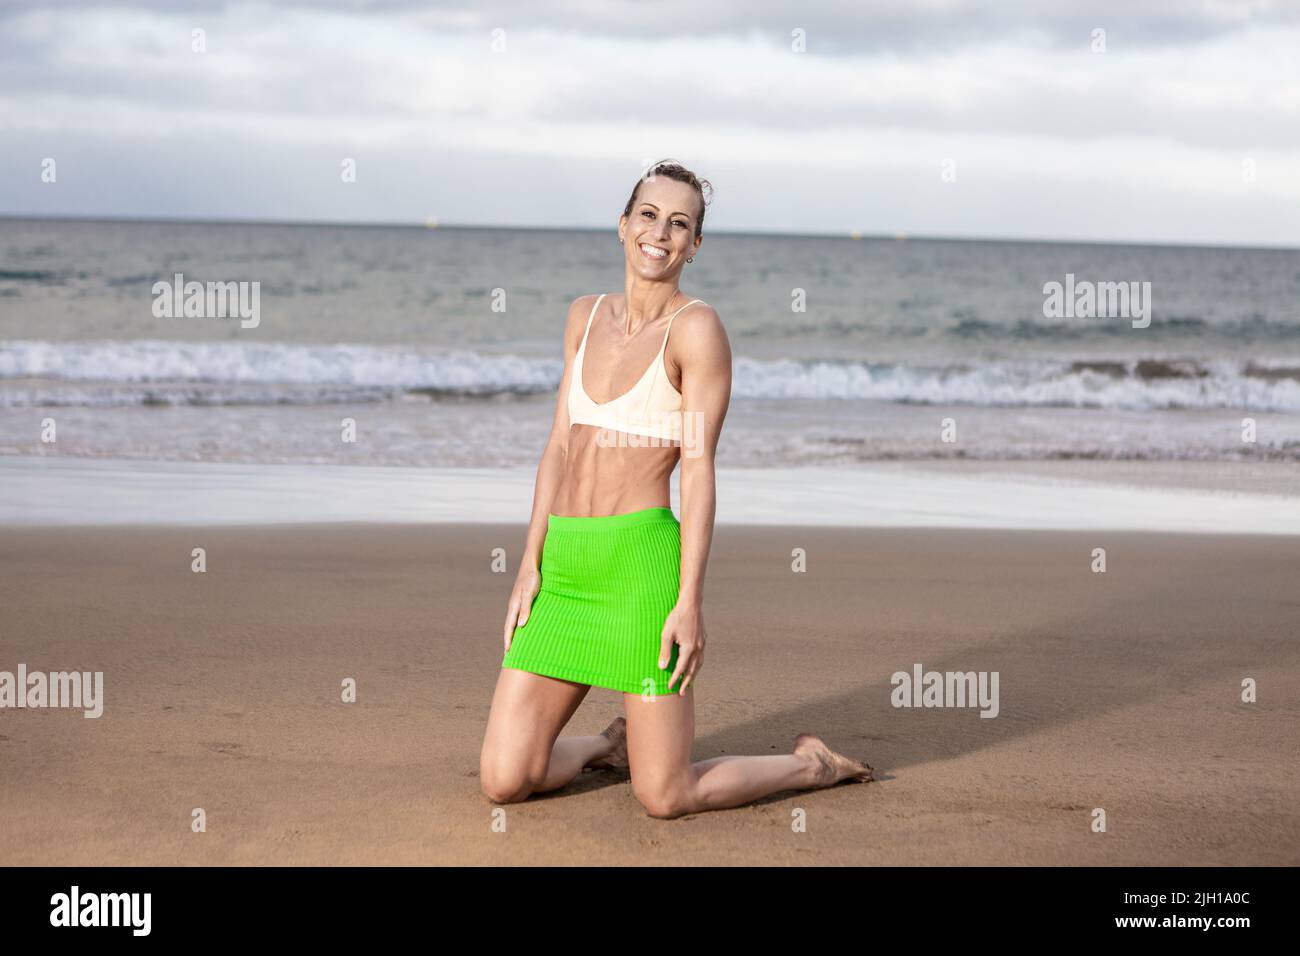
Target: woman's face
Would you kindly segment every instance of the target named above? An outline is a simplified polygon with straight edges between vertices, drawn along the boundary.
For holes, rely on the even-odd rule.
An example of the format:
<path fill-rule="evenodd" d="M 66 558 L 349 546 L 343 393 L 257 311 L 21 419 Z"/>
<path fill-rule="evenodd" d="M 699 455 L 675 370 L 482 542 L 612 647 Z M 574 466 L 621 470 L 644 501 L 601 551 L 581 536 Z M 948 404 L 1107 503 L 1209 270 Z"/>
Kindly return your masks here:
<path fill-rule="evenodd" d="M 662 176 L 641 182 L 630 216 L 620 216 L 619 226 L 620 236 L 623 240 L 625 259 L 637 274 L 649 280 L 661 280 L 679 273 L 688 257 L 693 256 L 700 243 L 695 237 L 696 218 L 700 199 L 692 186 Z"/>

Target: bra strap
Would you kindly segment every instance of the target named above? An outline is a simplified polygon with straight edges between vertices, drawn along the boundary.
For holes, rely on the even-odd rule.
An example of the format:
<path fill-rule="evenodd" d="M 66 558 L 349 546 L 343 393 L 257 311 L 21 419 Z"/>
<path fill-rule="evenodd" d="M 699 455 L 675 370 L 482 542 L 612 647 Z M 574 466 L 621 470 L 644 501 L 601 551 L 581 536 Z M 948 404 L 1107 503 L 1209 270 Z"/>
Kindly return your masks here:
<path fill-rule="evenodd" d="M 600 303 L 606 294 L 602 293 L 597 299 L 593 306 L 587 322 L 582 341 L 580 345 L 580 349 L 585 346 L 593 320 Z"/>
<path fill-rule="evenodd" d="M 694 299 L 689 302 L 674 312 L 669 321 L 661 347 L 660 351 L 661 355 L 665 350 L 671 328 L 671 324 L 678 314 L 686 308 L 693 304 L 704 300 Z"/>
<path fill-rule="evenodd" d="M 663 362 L 672 322 L 680 312 L 691 305 L 704 300 L 694 299 L 673 313 L 669 321 L 661 347 L 652 367 L 656 369 L 656 378 L 663 378 L 664 382 L 668 381 Z M 650 388 L 646 390 L 645 398 L 642 404 L 642 416 L 646 414 L 651 400 L 656 391 L 653 383 Z"/>

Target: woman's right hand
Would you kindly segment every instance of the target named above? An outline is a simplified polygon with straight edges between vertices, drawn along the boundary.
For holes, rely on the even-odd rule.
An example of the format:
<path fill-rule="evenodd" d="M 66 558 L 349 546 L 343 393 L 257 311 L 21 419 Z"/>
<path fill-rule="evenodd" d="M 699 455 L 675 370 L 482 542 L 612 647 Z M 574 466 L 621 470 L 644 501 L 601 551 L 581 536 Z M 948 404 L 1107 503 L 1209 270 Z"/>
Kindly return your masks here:
<path fill-rule="evenodd" d="M 508 605 L 503 634 L 504 653 L 509 651 L 515 628 L 526 623 L 530 613 L 532 603 L 540 589 L 541 578 L 539 570 L 527 562 L 520 570 L 513 588 Z"/>

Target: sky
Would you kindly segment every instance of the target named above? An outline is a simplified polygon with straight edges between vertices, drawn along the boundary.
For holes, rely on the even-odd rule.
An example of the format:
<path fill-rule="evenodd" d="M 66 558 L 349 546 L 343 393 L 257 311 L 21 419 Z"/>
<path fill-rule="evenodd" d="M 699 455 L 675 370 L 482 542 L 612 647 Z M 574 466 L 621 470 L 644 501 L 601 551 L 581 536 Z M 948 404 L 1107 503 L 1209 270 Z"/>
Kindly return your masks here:
<path fill-rule="evenodd" d="M 1079 2 L 931 0 L 771 3 L 764 0 L 503 2 L 88 2 L 0 0 L 0 215 L 312 221 L 612 229 L 640 172 L 652 159 L 677 158 L 714 185 L 705 230 L 1300 246 L 1300 0 L 1083 0 Z"/>

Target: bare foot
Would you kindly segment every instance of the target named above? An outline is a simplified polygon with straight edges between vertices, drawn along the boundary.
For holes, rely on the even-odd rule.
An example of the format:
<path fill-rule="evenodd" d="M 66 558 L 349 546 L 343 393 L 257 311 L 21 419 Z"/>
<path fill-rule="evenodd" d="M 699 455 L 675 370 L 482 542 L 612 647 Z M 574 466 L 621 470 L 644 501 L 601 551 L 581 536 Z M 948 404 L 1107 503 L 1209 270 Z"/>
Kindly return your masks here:
<path fill-rule="evenodd" d="M 862 782 L 873 781 L 873 768 L 866 764 L 833 751 L 817 736 L 810 734 L 800 734 L 795 739 L 794 754 L 809 758 L 814 769 L 814 787 L 828 787 L 847 779 Z"/>
<path fill-rule="evenodd" d="M 614 719 L 600 735 L 611 741 L 612 749 L 608 754 L 594 758 L 585 765 L 586 768 L 603 769 L 628 769 L 626 734 L 626 721 L 624 717 L 620 716 Z"/>

